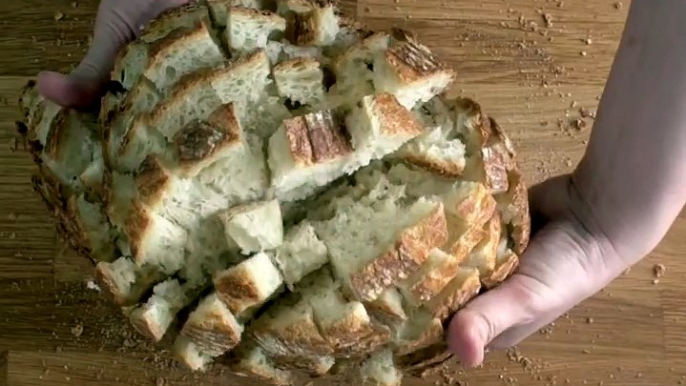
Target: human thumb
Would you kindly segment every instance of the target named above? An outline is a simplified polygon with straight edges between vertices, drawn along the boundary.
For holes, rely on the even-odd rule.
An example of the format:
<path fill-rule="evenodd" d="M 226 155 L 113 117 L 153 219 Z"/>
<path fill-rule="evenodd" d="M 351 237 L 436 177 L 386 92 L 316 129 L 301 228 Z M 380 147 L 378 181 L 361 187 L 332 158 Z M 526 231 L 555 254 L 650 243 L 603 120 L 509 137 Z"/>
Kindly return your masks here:
<path fill-rule="evenodd" d="M 493 339 L 512 327 L 531 322 L 538 313 L 542 301 L 536 289 L 540 284 L 534 280 L 518 273 L 514 275 L 498 287 L 476 298 L 455 315 L 450 324 L 448 332 L 448 343 L 449 349 L 463 365 L 470 367 L 477 366 L 483 362 L 486 348 Z"/>

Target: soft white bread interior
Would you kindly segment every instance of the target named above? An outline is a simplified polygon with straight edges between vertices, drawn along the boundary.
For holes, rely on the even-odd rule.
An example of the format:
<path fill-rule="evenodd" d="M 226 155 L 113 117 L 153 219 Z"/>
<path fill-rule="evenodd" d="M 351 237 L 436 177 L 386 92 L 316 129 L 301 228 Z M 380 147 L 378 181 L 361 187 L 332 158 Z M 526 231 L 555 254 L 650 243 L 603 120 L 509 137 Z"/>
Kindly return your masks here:
<path fill-rule="evenodd" d="M 284 234 L 280 204 L 277 200 L 264 201 L 240 205 L 222 213 L 220 217 L 222 220 L 227 238 L 231 239 L 241 248 L 242 252 L 247 255 L 258 252 L 277 249 L 283 242 Z"/>
<path fill-rule="evenodd" d="M 97 264 L 95 271 L 95 277 L 100 286 L 111 299 L 117 304 L 121 306 L 128 306 L 135 305 L 144 294 L 147 291 L 151 288 L 155 282 L 163 278 L 164 274 L 156 268 L 150 265 L 146 265 L 140 266 L 131 259 L 126 257 L 120 257 L 112 262 L 101 262 Z"/>
<path fill-rule="evenodd" d="M 153 290 L 153 294 L 143 305 L 133 309 L 129 316 L 131 323 L 138 332 L 158 343 L 164 336 L 168 329 L 174 321 L 176 315 L 189 301 L 186 291 L 177 279 L 171 279 L 156 285 Z"/>
<path fill-rule="evenodd" d="M 243 54 L 252 52 L 257 49 L 265 49 L 267 45 L 270 35 L 284 32 L 286 28 L 286 20 L 277 14 L 267 11 L 263 11 L 250 8 L 238 7 L 232 7 L 228 11 L 227 25 L 225 35 L 228 46 L 231 50 L 237 54 Z"/>
<path fill-rule="evenodd" d="M 365 96 L 346 118 L 346 122 L 350 135 L 356 158 L 354 162 L 347 167 L 346 171 L 353 171 L 362 166 L 366 166 L 373 160 L 381 158 L 397 150 L 404 144 L 422 133 L 422 128 L 410 111 L 401 106 L 392 94 L 378 94 L 371 96 Z"/>
<path fill-rule="evenodd" d="M 328 250 L 326 246 L 317 236 L 314 228 L 310 222 L 306 220 L 289 229 L 285 236 L 284 242 L 275 252 L 274 262 L 282 273 L 286 285 L 290 288 L 306 276 L 322 267 L 329 261 L 328 256 Z"/>
<path fill-rule="evenodd" d="M 430 312 L 422 308 L 412 310 L 409 319 L 398 325 L 395 331 L 395 337 L 396 355 L 401 356 L 412 353 L 441 342 L 444 338 L 444 330 L 442 320 L 436 317 Z"/>
<path fill-rule="evenodd" d="M 332 348 L 336 357 L 347 357 L 351 355 L 359 355 L 372 352 L 390 341 L 390 331 L 384 326 L 372 320 L 362 302 L 345 299 L 341 286 L 333 277 L 328 269 L 324 269 L 319 272 L 303 280 L 299 289 L 303 297 L 308 300 L 313 310 L 314 320 L 320 331 Z"/>
<path fill-rule="evenodd" d="M 398 197 L 375 197 L 373 193 L 365 199 L 351 203 L 343 202 L 333 219 L 315 225 L 319 237 L 328 247 L 332 265 L 336 274 L 347 288 L 360 300 L 371 301 L 392 285 L 396 284 L 418 270 L 428 258 L 429 252 L 432 248 L 443 245 L 447 240 L 447 226 L 442 202 L 425 199 L 420 199 L 408 205 L 402 205 L 397 202 Z M 344 201 L 351 199 L 345 196 Z"/>
<path fill-rule="evenodd" d="M 368 312 L 375 318 L 388 325 L 397 325 L 407 320 L 408 316 L 405 310 L 403 297 L 397 288 L 391 287 L 385 291 L 375 299 L 373 301 L 364 303 Z"/>
<path fill-rule="evenodd" d="M 70 198 L 67 205 L 68 223 L 73 227 L 72 232 L 80 237 L 75 241 L 83 248 L 87 248 L 90 254 L 95 261 L 111 262 L 115 257 L 115 249 L 112 241 L 113 235 L 113 231 L 105 215 L 103 205 L 98 202 L 90 202 L 84 194 Z"/>
<path fill-rule="evenodd" d="M 411 163 L 441 175 L 453 178 L 456 178 L 461 176 L 466 166 L 466 149 L 464 144 L 458 139 L 451 139 L 446 129 L 440 126 L 436 126 L 427 130 L 422 134 L 402 147 L 399 155 Z"/>
<path fill-rule="evenodd" d="M 386 32 L 377 32 L 348 47 L 345 51 L 336 58 L 333 67 L 337 82 L 335 89 L 344 101 L 343 105 L 356 103 L 364 96 L 374 93 L 374 86 L 373 82 L 374 74 L 374 59 L 377 53 L 385 51 L 390 43 L 390 35 Z"/>
<path fill-rule="evenodd" d="M 316 108 L 324 103 L 326 92 L 324 85 L 324 74 L 320 62 L 314 59 L 305 59 L 297 58 L 292 60 L 283 61 L 274 67 L 273 72 L 276 85 L 281 96 L 295 103 Z"/>
<path fill-rule="evenodd" d="M 289 1 L 291 2 L 281 3 L 283 13 L 284 4 L 291 11 L 296 12 L 292 16 L 286 33 L 288 40 L 294 44 L 301 46 L 326 46 L 333 43 L 340 29 L 338 18 L 333 2 L 325 1 L 311 1 L 297 2 Z"/>
<path fill-rule="evenodd" d="M 235 7 L 248 8 L 258 10 L 264 9 L 267 1 L 263 0 L 206 0 L 215 25 L 219 28 L 224 28 L 226 27 L 229 14 L 231 8 Z"/>
<path fill-rule="evenodd" d="M 364 361 L 359 370 L 359 384 L 362 386 L 401 386 L 403 378 L 402 372 L 396 366 L 394 362 L 394 353 L 388 349 L 384 349 L 372 355 Z"/>
<path fill-rule="evenodd" d="M 402 106 L 408 109 L 414 108 L 418 103 L 427 102 L 436 95 L 441 93 L 449 87 L 455 78 L 455 72 L 436 59 L 429 48 L 418 42 L 415 37 L 405 31 L 395 30 L 388 48 L 384 51 L 375 53 L 373 62 L 374 68 L 374 86 L 377 92 L 390 93 L 396 97 Z"/>

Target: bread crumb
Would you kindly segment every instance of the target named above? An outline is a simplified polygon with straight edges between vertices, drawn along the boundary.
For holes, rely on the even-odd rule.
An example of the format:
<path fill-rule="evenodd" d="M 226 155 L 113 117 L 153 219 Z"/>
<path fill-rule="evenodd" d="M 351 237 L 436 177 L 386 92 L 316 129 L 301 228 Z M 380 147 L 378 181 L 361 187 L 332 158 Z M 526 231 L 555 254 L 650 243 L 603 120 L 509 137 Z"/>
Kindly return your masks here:
<path fill-rule="evenodd" d="M 99 292 L 101 291 L 101 289 L 93 280 L 89 280 L 86 285 L 87 288 L 91 290 L 93 290 Z"/>
<path fill-rule="evenodd" d="M 588 317 L 586 320 L 586 321 L 588 324 L 592 324 L 594 321 L 595 320 L 591 317 Z"/>
<path fill-rule="evenodd" d="M 77 325 L 71 328 L 71 332 L 73 336 L 77 337 L 77 338 L 81 336 L 83 332 L 83 327 L 81 324 L 77 324 Z"/>
<path fill-rule="evenodd" d="M 586 57 L 587 56 L 587 52 L 585 51 L 581 51 L 580 54 L 582 57 Z"/>
<path fill-rule="evenodd" d="M 655 285 L 659 284 L 660 280 L 658 279 L 654 279 L 652 282 L 653 285 Z"/>
<path fill-rule="evenodd" d="M 161 377 L 157 377 L 156 380 L 156 386 L 164 386 L 166 385 L 166 381 L 165 379 Z"/>
<path fill-rule="evenodd" d="M 614 3 L 614 8 L 617 10 L 621 10 L 623 8 L 623 4 L 621 2 L 618 2 Z"/>
<path fill-rule="evenodd" d="M 550 13 L 546 13 L 542 15 L 545 23 L 545 25 L 547 28 L 551 28 L 553 25 L 552 21 L 553 21 L 552 15 Z"/>
<path fill-rule="evenodd" d="M 656 264 L 653 268 L 654 274 L 656 278 L 660 278 L 663 277 L 666 271 L 666 269 L 665 265 L 661 264 Z"/>
<path fill-rule="evenodd" d="M 584 40 L 584 43 L 587 45 L 591 45 L 593 43 L 592 39 L 588 38 Z"/>
<path fill-rule="evenodd" d="M 585 349 L 581 351 L 583 352 L 581 353 L 586 354 L 590 354 L 590 350 L 586 349 Z"/>
<path fill-rule="evenodd" d="M 63 19 L 64 19 L 65 15 L 61 12 L 57 11 L 54 14 L 54 19 L 55 21 L 59 21 Z"/>

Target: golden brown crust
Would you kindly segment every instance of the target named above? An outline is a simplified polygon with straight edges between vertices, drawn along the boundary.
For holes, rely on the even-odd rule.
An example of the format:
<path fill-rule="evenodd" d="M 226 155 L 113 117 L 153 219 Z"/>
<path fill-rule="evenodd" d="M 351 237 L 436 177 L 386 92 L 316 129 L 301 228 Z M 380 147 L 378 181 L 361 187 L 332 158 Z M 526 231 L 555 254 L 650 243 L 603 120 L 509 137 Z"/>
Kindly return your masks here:
<path fill-rule="evenodd" d="M 448 226 L 443 204 L 441 201 L 431 213 L 431 214 L 417 224 L 403 231 L 400 235 L 396 244 L 400 259 L 404 261 L 409 260 L 422 265 L 427 259 L 432 248 L 443 246 L 448 240 Z"/>
<path fill-rule="evenodd" d="M 438 158 L 434 158 L 426 154 L 410 153 L 403 154 L 403 159 L 407 162 L 430 172 L 447 178 L 455 179 L 461 177 L 465 169 L 465 165 Z"/>
<path fill-rule="evenodd" d="M 304 372 L 311 377 L 321 377 L 327 374 L 335 362 L 334 357 L 326 355 L 322 356 L 274 356 L 273 359 L 277 367 L 298 370 L 298 372 Z"/>
<path fill-rule="evenodd" d="M 508 161 L 502 147 L 495 145 L 495 146 L 483 148 L 481 152 L 484 171 L 487 187 L 488 185 L 493 194 L 499 194 L 507 191 L 509 187 L 507 168 Z"/>
<path fill-rule="evenodd" d="M 232 372 L 239 376 L 246 377 L 254 377 L 265 381 L 276 386 L 290 386 L 295 382 L 296 376 L 292 371 L 277 369 L 268 357 L 264 357 L 265 362 L 258 361 L 247 359 L 251 355 L 250 351 L 255 350 L 261 350 L 252 342 L 245 344 L 246 340 L 250 340 L 244 338 L 238 349 L 233 351 L 235 355 L 230 364 Z"/>
<path fill-rule="evenodd" d="M 165 11 L 159 15 L 149 23 L 140 39 L 147 42 L 153 42 L 165 36 L 173 30 L 180 27 L 192 25 L 195 20 L 205 18 L 208 13 L 207 8 L 199 2 L 190 2 L 179 6 L 173 7 Z"/>
<path fill-rule="evenodd" d="M 104 291 L 105 295 L 116 304 L 120 306 L 129 306 L 135 304 L 135 300 L 130 299 L 130 297 L 127 297 L 120 291 L 116 281 L 112 276 L 112 272 L 106 263 L 100 263 L 96 264 L 95 273 L 95 280 Z"/>
<path fill-rule="evenodd" d="M 406 289 L 411 295 L 421 303 L 429 300 L 436 295 L 458 274 L 461 263 L 466 259 L 467 255 L 456 255 L 448 254 L 439 249 L 435 249 L 430 253 L 437 253 L 446 254 L 445 259 L 438 265 L 434 267 L 429 271 L 425 272 L 420 270 L 407 281 L 412 284 Z"/>
<path fill-rule="evenodd" d="M 389 93 L 380 93 L 373 96 L 374 115 L 380 117 L 381 123 L 380 132 L 387 136 L 404 135 L 415 137 L 419 135 L 423 132 L 423 128 L 410 111 L 402 106 L 394 95 Z"/>
<path fill-rule="evenodd" d="M 401 296 L 394 287 L 387 290 L 374 300 L 364 304 L 367 311 L 371 316 L 387 324 L 392 324 L 401 323 L 409 318 L 407 316 L 401 302 L 398 309 L 398 305 L 392 304 L 385 297 L 387 291 L 395 291 L 397 298 Z"/>
<path fill-rule="evenodd" d="M 214 280 L 214 284 L 218 297 L 226 304 L 228 309 L 234 314 L 238 314 L 245 310 L 245 304 L 254 304 L 260 301 L 260 293 L 254 282 L 250 279 L 249 274 L 245 269 L 241 269 L 240 265 L 235 267 L 216 276 Z"/>
<path fill-rule="evenodd" d="M 242 137 L 242 130 L 232 102 L 220 107 L 212 113 L 207 121 L 195 120 L 187 124 L 172 137 L 172 142 L 175 148 L 175 152 L 178 158 L 179 166 L 184 176 L 191 176 L 195 174 L 197 168 L 204 162 L 209 162 L 217 153 L 226 148 L 240 144 Z"/>
<path fill-rule="evenodd" d="M 215 79 L 219 79 L 235 71 L 240 67 L 252 67 L 268 61 L 267 56 L 264 50 L 260 49 L 248 55 L 240 57 L 234 61 L 226 63 L 210 68 L 204 68 L 182 76 L 172 88 L 167 97 L 160 103 L 155 108 L 154 112 L 150 115 L 149 122 L 152 127 L 161 127 L 161 120 L 168 115 L 180 111 L 181 107 L 186 104 L 188 95 L 204 87 L 210 87 L 210 83 Z"/>
<path fill-rule="evenodd" d="M 299 117 L 290 118 L 283 121 L 283 124 L 287 141 L 289 147 L 289 151 L 293 158 L 294 164 L 298 167 L 305 167 L 313 164 L 313 152 L 311 144 L 309 140 L 307 128 L 303 118 L 299 116 Z"/>
<path fill-rule="evenodd" d="M 311 113 L 286 119 L 283 123 L 289 150 L 297 167 L 303 167 L 312 165 L 316 163 L 323 163 L 346 155 L 352 152 L 352 146 L 348 140 L 343 128 L 336 122 L 330 109 L 318 112 Z"/>
<path fill-rule="evenodd" d="M 161 64 L 168 53 L 175 51 L 179 47 L 192 45 L 195 39 L 208 37 L 210 33 L 210 26 L 209 15 L 204 15 L 198 19 L 192 19 L 189 26 L 182 26 L 171 31 L 163 37 L 148 46 L 148 52 L 149 56 L 148 63 L 145 68 L 146 70 L 156 64 Z"/>
<path fill-rule="evenodd" d="M 296 57 L 291 59 L 287 59 L 279 63 L 274 66 L 273 71 L 275 73 L 295 71 L 302 71 L 315 70 L 320 68 L 321 64 L 318 60 L 314 58 L 304 57 Z"/>
<path fill-rule="evenodd" d="M 303 116 L 307 128 L 307 132 L 312 149 L 314 163 L 322 163 L 346 155 L 352 152 L 352 146 L 347 139 L 345 130 L 335 121 L 332 110 L 326 110 L 308 114 Z"/>
<path fill-rule="evenodd" d="M 141 165 L 137 174 L 136 173 L 135 181 L 138 192 L 140 203 L 148 206 L 152 206 L 162 200 L 165 192 L 172 180 L 169 171 L 164 168 L 156 156 L 148 156 Z"/>
<path fill-rule="evenodd" d="M 467 258 L 469 254 L 486 235 L 486 232 L 483 227 L 478 227 L 474 224 L 473 224 L 454 241 L 450 247 L 450 253 L 458 259 L 463 261 Z"/>
<path fill-rule="evenodd" d="M 528 194 L 526 184 L 521 173 L 518 169 L 513 169 L 510 173 L 511 182 L 510 183 L 511 188 L 508 194 L 511 200 L 511 204 L 514 210 L 511 220 L 512 230 L 511 236 L 514 242 L 514 253 L 521 255 L 528 246 L 531 232 L 531 220 L 529 206 Z"/>
<path fill-rule="evenodd" d="M 483 228 L 484 232 L 484 236 L 478 244 L 473 249 L 475 261 L 468 262 L 474 267 L 478 267 L 482 275 L 485 275 L 495 268 L 496 257 L 498 248 L 501 238 L 501 221 L 499 213 L 496 212 L 489 221 Z"/>
<path fill-rule="evenodd" d="M 418 351 L 442 341 L 444 337 L 444 331 L 442 321 L 437 318 L 433 318 L 425 328 L 424 328 L 419 336 L 409 341 L 403 341 L 397 345 L 396 351 L 396 355 L 403 356 Z"/>
<path fill-rule="evenodd" d="M 366 320 L 358 313 L 349 308 L 344 317 L 336 320 L 332 323 L 324 325 L 320 325 L 320 330 L 322 334 L 329 342 L 334 351 L 334 357 L 348 357 L 362 355 L 372 352 L 379 347 L 389 342 L 391 338 L 390 330 L 385 326 L 380 325 L 371 320 Z M 336 295 L 342 297 L 340 293 Z M 342 298 L 340 301 L 345 302 Z"/>
<path fill-rule="evenodd" d="M 70 112 L 64 109 L 61 109 L 50 123 L 48 132 L 46 138 L 46 142 L 44 150 L 44 153 L 55 159 L 59 159 L 61 151 L 62 145 L 65 141 L 69 130 L 67 117 Z"/>
<path fill-rule="evenodd" d="M 91 249 L 88 244 L 84 244 L 80 226 L 73 225 L 74 219 L 74 214 L 68 208 L 71 193 L 60 183 L 58 178 L 52 173 L 48 167 L 41 163 L 40 158 L 33 160 L 38 163 L 38 171 L 32 174 L 31 179 L 31 184 L 34 191 L 40 195 L 48 210 L 52 213 L 57 233 L 72 248 L 80 255 L 96 263 Z M 39 157 L 40 149 L 39 144 L 36 142 L 31 145 L 33 148 L 31 151 L 35 157 Z"/>
<path fill-rule="evenodd" d="M 443 245 L 448 239 L 447 224 L 443 204 L 439 203 L 431 214 L 416 224 L 404 230 L 399 236 L 394 245 L 359 271 L 350 276 L 351 290 L 355 293 L 357 298 L 366 301 L 372 301 L 382 292 L 398 282 L 407 278 L 412 273 L 416 271 L 425 263 L 432 248 Z"/>
<path fill-rule="evenodd" d="M 249 328 L 250 334 L 261 347 L 274 358 L 281 357 L 300 358 L 330 356 L 334 351 L 327 340 L 323 337 L 314 321 L 312 307 L 302 298 L 291 305 L 291 301 L 298 297 L 294 293 L 282 299 L 268 311 L 269 315 L 264 315 L 253 322 Z"/>
<path fill-rule="evenodd" d="M 180 333 L 192 340 L 194 344 L 203 350 L 212 353 L 223 353 L 233 348 L 239 344 L 241 339 L 241 331 L 237 330 L 237 326 L 232 321 L 228 320 L 217 310 L 208 311 L 203 313 L 203 317 L 200 321 L 189 319 L 184 325 Z"/>
<path fill-rule="evenodd" d="M 150 217 L 149 210 L 137 202 L 133 202 L 130 214 L 124 227 L 124 233 L 127 235 L 132 256 L 137 263 L 141 265 L 145 257 L 145 255 L 142 247 L 151 226 L 152 226 Z"/>
<path fill-rule="evenodd" d="M 143 306 L 134 310 L 131 314 L 129 319 L 135 330 L 145 337 L 154 341 L 155 342 L 159 342 L 163 337 L 166 331 L 162 330 L 160 325 L 150 318 L 146 313 L 150 307 L 145 303 Z"/>
<path fill-rule="evenodd" d="M 304 13 L 294 13 L 287 21 L 286 34 L 286 38 L 291 44 L 302 46 L 307 46 L 313 44 L 316 38 L 316 23 L 313 11 L 309 11 Z"/>
<path fill-rule="evenodd" d="M 519 264 L 519 258 L 515 253 L 510 251 L 505 257 L 499 257 L 499 261 L 492 273 L 488 277 L 482 278 L 482 284 L 487 289 L 491 289 L 499 285 L 511 275 L 515 271 Z"/>
<path fill-rule="evenodd" d="M 405 371 L 410 372 L 419 376 L 423 371 L 440 366 L 453 357 L 452 355 L 448 350 L 447 343 L 443 342 L 438 343 L 414 352 L 403 356 L 399 356 L 396 360 L 399 367 Z"/>
<path fill-rule="evenodd" d="M 349 358 L 367 354 L 390 342 L 391 338 L 391 330 L 384 326 L 372 323 L 361 325 L 351 317 L 323 332 L 332 345 L 336 357 Z"/>
<path fill-rule="evenodd" d="M 446 208 L 448 212 L 456 216 L 465 223 L 475 227 L 482 227 L 492 217 L 495 212 L 497 207 L 497 203 L 486 187 L 478 182 L 468 197 Z"/>
<path fill-rule="evenodd" d="M 385 56 L 386 61 L 395 71 L 402 82 L 407 84 L 423 80 L 430 76 L 443 72 L 454 77 L 454 72 L 436 59 L 429 49 L 415 40 L 412 35 L 402 34 L 403 40 L 398 40 L 386 51 Z M 401 36 L 395 31 L 394 38 Z"/>
<path fill-rule="evenodd" d="M 123 293 L 119 285 L 111 264 L 107 262 L 99 262 L 95 268 L 95 280 L 100 286 L 107 297 L 119 306 L 126 307 L 135 305 L 142 296 L 144 292 L 148 290 L 155 282 L 162 279 L 162 274 L 157 271 L 151 271 L 148 267 L 141 268 L 141 274 L 136 276 L 136 281 L 127 287 L 127 292 Z"/>
<path fill-rule="evenodd" d="M 425 306 L 432 312 L 434 317 L 444 321 L 452 314 L 457 311 L 478 294 L 481 288 L 481 284 L 478 270 L 465 270 L 452 280 L 440 294 L 429 301 Z"/>

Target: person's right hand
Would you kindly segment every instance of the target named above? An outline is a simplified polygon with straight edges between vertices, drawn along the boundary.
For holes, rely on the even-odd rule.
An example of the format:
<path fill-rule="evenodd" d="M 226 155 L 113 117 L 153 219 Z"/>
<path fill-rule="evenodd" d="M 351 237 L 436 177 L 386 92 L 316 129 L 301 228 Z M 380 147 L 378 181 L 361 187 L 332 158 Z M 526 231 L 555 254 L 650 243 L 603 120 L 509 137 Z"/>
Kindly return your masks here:
<path fill-rule="evenodd" d="M 116 56 L 123 46 L 133 40 L 150 21 L 165 11 L 187 3 L 191 0 L 102 0 L 99 6 L 95 23 L 94 37 L 91 45 L 86 55 L 75 69 L 67 75 L 49 71 L 40 73 L 38 77 L 38 89 L 42 96 L 64 107 L 85 108 L 97 105 L 106 85 L 109 80 Z"/>

